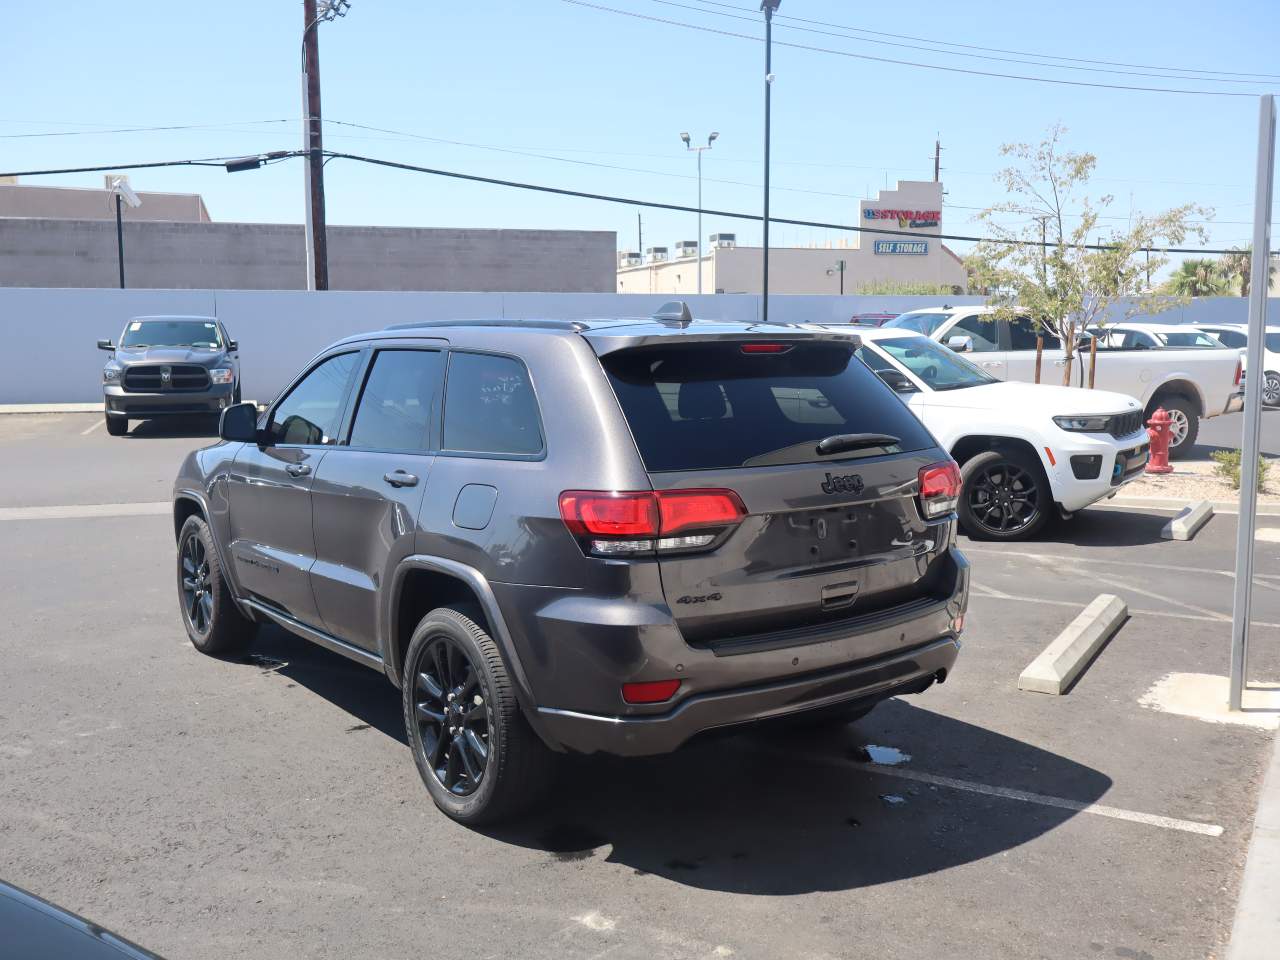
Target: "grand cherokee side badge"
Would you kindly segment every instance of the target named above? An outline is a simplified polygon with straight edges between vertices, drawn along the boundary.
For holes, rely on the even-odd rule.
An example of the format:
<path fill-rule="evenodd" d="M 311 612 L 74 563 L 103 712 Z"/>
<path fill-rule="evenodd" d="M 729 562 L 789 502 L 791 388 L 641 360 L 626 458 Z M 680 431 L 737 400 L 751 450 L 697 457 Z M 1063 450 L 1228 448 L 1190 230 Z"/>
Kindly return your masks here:
<path fill-rule="evenodd" d="M 861 476 L 856 474 L 837 476 L 827 472 L 825 481 L 821 486 L 822 491 L 827 494 L 844 493 L 860 494 L 864 488 L 864 482 Z"/>

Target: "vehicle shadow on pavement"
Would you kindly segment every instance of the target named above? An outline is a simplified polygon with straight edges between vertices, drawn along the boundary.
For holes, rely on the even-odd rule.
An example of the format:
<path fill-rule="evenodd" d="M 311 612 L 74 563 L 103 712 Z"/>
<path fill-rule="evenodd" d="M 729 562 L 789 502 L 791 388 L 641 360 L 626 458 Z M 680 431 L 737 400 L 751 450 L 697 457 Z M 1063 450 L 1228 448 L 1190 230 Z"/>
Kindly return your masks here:
<path fill-rule="evenodd" d="M 217 437 L 219 423 L 218 418 L 206 416 L 174 416 L 133 422 L 125 439 L 159 439 Z"/>
<path fill-rule="evenodd" d="M 793 726 L 764 725 L 698 739 L 670 756 L 625 759 L 606 756 L 558 756 L 554 783 L 542 801 L 523 819 L 480 831 L 495 840 L 545 852 L 552 863 L 600 859 L 698 888 L 761 895 L 788 895 L 865 887 L 923 875 L 984 859 L 1036 839 L 1077 815 L 1076 811 L 965 791 L 893 775 L 893 768 L 867 764 L 867 745 L 888 743 L 917 758 L 903 763 L 902 772 L 955 778 L 993 787 L 1049 794 L 1085 804 L 1097 801 L 1113 784 L 1104 773 L 1026 743 L 894 698 L 855 724 L 816 730 Z M 263 629 L 245 660 L 323 697 L 352 716 L 352 731 L 373 728 L 405 745 L 399 694 L 383 677 L 272 626 Z"/>
<path fill-rule="evenodd" d="M 868 730 L 892 730 L 893 742 L 904 746 L 944 744 L 951 770 L 909 762 L 901 769 L 964 778 L 970 756 L 984 770 L 993 765 L 1001 776 L 969 774 L 989 785 L 1055 792 L 1084 803 L 1094 802 L 1110 788 L 1111 780 L 1101 772 L 999 734 L 893 699 L 860 723 L 818 733 L 794 728 L 766 728 L 695 742 L 672 756 L 623 760 L 609 757 L 564 757 L 556 786 L 538 812 L 522 823 L 486 832 L 494 838 L 547 852 L 558 861 L 602 859 L 697 888 L 761 895 L 787 895 L 853 889 L 926 874 L 989 857 L 1031 841 L 1076 815 L 1073 811 L 969 793 L 892 776 L 889 769 L 864 764 Z"/>
<path fill-rule="evenodd" d="M 1045 542 L 1087 547 L 1103 547 L 1120 548 L 1153 544 L 1164 542 L 1160 533 L 1172 515 L 1109 508 L 1105 509 L 1085 509 L 1068 520 L 1056 520 L 1045 527 L 1032 543 Z M 1018 548 L 1025 549 L 1026 545 L 1019 544 Z"/>

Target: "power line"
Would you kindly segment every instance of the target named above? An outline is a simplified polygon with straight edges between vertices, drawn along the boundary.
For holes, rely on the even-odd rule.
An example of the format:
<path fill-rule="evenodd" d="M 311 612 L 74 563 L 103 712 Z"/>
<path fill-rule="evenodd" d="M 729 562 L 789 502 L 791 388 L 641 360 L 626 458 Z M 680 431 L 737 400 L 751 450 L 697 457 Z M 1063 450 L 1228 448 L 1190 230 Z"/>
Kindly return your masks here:
<path fill-rule="evenodd" d="M 879 31 L 819 20 L 776 14 L 775 18 L 820 26 L 832 27 L 853 32 L 965 49 L 1079 63 L 1196 74 L 1216 74 L 1224 76 L 1247 77 L 1269 80 L 1280 80 L 1280 75 L 1256 72 L 1225 71 L 1196 67 L 1172 67 L 1063 56 L 1010 49 L 989 47 Z M 696 0 L 707 6 L 722 7 L 752 14 L 752 9 L 712 0 Z"/>
<path fill-rule="evenodd" d="M 181 124 L 158 126 L 142 126 L 122 128 L 40 132 L 15 134 L 0 134 L 0 139 L 23 139 L 146 132 L 174 131 L 204 129 L 221 130 L 232 126 L 255 125 L 297 122 L 295 117 L 286 119 L 241 121 L 233 121 L 228 123 L 208 124 Z"/>
<path fill-rule="evenodd" d="M 182 166 L 224 167 L 227 162 L 243 159 L 243 155 L 232 157 L 215 157 L 169 161 L 156 161 L 140 163 L 89 166 L 74 168 L 43 169 L 20 171 L 0 172 L 0 177 L 27 177 L 96 172 L 113 172 L 126 170 L 149 169 Z M 269 158 L 263 155 L 263 164 L 269 164 L 301 155 L 301 151 L 282 151 L 273 153 Z"/>
<path fill-rule="evenodd" d="M 1133 76 L 1172 80 L 1197 80 L 1214 83 L 1255 84 L 1263 81 L 1256 79 L 1222 78 L 1188 74 L 1184 69 L 1181 74 L 1153 73 L 1138 70 L 1116 69 L 1047 62 L 1043 59 L 1021 59 L 984 53 L 970 53 L 958 50 L 943 50 L 916 44 L 854 36 L 810 27 L 781 24 L 783 28 L 858 42 L 987 61 L 1046 67 L 1053 69 Z M 673 0 L 648 0 L 653 3 L 690 10 L 695 12 L 756 23 L 758 18 L 753 11 L 723 3 L 716 3 L 711 6 L 724 7 L 739 13 L 730 13 L 693 6 Z M 857 30 L 829 23 L 844 30 Z"/>
<path fill-rule="evenodd" d="M 1254 92 L 1139 86 L 1004 73 L 889 58 L 811 45 L 775 40 L 774 45 L 862 60 L 977 76 L 1089 88 L 1194 95 L 1241 97 L 1255 97 L 1260 95 Z M 763 42 L 759 37 L 615 8 L 580 0 L 560 0 L 565 3 L 646 21 L 755 42 Z"/>

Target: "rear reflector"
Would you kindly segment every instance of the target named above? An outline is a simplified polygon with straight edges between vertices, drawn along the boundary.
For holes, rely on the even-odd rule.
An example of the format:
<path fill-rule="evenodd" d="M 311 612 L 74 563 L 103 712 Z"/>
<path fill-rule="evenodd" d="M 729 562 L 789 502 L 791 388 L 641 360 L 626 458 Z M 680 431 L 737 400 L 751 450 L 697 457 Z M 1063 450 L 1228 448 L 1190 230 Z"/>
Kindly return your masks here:
<path fill-rule="evenodd" d="M 622 695 L 625 702 L 631 704 L 644 704 L 666 702 L 675 694 L 682 682 L 678 679 L 630 683 L 622 684 Z"/>
<path fill-rule="evenodd" d="M 955 462 L 951 460 L 923 467 L 919 471 L 919 498 L 923 516 L 927 519 L 938 517 L 949 513 L 956 509 L 962 483 L 959 468 Z"/>
<path fill-rule="evenodd" d="M 741 352 L 745 354 L 780 354 L 789 351 L 792 345 L 780 343 L 743 343 L 741 346 Z"/>
<path fill-rule="evenodd" d="M 593 554 L 613 556 L 667 550 L 688 550 L 710 546 L 724 529 L 736 525 L 746 516 L 745 506 L 734 491 L 725 488 L 663 491 L 566 491 L 558 498 L 561 516 L 569 530 Z"/>

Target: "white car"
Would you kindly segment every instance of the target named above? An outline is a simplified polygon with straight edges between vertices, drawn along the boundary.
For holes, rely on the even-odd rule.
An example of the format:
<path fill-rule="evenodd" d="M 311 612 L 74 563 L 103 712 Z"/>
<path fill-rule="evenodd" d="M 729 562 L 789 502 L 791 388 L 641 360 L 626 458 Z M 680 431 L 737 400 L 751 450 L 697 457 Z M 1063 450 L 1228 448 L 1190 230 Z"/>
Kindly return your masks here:
<path fill-rule="evenodd" d="M 1204 349 L 1163 349 L 1126 346 L 1123 339 L 1103 345 L 1096 368 L 1096 386 L 1137 398 L 1145 423 L 1159 406 L 1172 417 L 1170 456 L 1177 458 L 1188 456 L 1198 434 L 1199 420 L 1242 409 L 1243 399 L 1240 378 L 1243 369 L 1237 351 L 1211 347 Z M 1036 331 L 1030 317 L 1019 316 L 1009 321 L 995 319 L 993 306 L 927 308 L 907 313 L 887 322 L 882 329 L 911 330 L 973 355 L 972 360 L 997 379 L 1034 382 Z M 1041 379 L 1044 384 L 1061 384 L 1065 364 L 1059 339 L 1045 332 Z M 1077 354 L 1070 380 L 1076 387 L 1087 383 L 1087 356 Z"/>
<path fill-rule="evenodd" d="M 1268 406 L 1280 406 L 1280 327 L 1267 327 L 1265 336 L 1263 357 L 1264 365 L 1263 402 Z M 1244 352 L 1248 342 L 1248 324 L 1196 324 L 1195 329 L 1213 336 L 1229 348 L 1235 348 L 1241 350 L 1242 364 L 1247 368 L 1244 362 Z"/>
<path fill-rule="evenodd" d="M 1109 350 L 1171 349 L 1221 349 L 1224 345 L 1214 337 L 1193 326 L 1168 324 L 1122 322 L 1088 329 L 1088 334 L 1098 339 L 1098 348 Z"/>
<path fill-rule="evenodd" d="M 1054 513 L 1067 516 L 1113 494 L 1143 474 L 1148 458 L 1148 439 L 1138 402 L 1131 397 L 1105 391 L 1001 381 L 947 347 L 906 329 L 858 329 L 862 343 L 857 355 L 894 390 L 960 465 L 963 485 L 957 510 L 967 534 L 993 540 L 1017 540 L 1032 537 Z"/>

